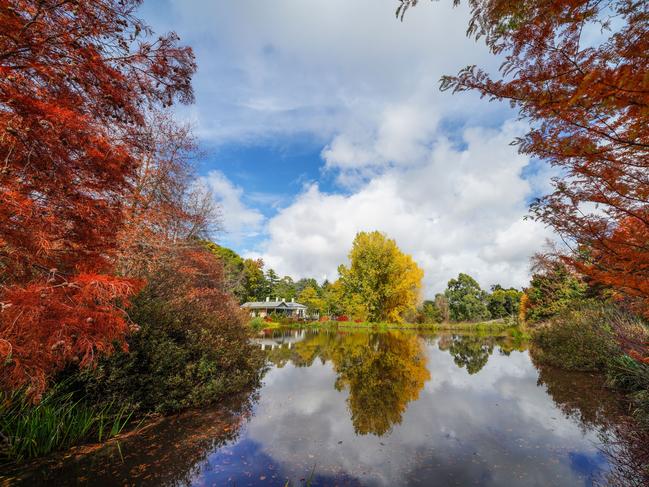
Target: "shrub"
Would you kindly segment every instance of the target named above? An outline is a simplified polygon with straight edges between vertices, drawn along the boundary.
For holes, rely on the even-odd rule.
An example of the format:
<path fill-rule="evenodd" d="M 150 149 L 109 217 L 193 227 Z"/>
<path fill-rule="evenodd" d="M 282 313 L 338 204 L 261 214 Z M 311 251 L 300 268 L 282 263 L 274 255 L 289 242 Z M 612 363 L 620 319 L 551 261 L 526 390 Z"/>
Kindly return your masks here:
<path fill-rule="evenodd" d="M 204 405 L 256 385 L 261 377 L 263 360 L 261 354 L 249 342 L 249 330 L 245 325 L 247 318 L 230 295 L 221 290 L 222 272 L 218 261 L 204 251 L 176 250 L 163 258 L 148 278 L 148 285 L 134 300 L 129 313 L 139 330 L 128 339 L 129 351 L 117 353 L 100 361 L 96 369 L 83 371 L 75 377 L 98 404 L 113 401 L 135 408 L 139 413 L 152 412 L 168 413 L 184 408 Z"/>
<path fill-rule="evenodd" d="M 287 326 L 295 323 L 298 321 L 296 318 L 287 315 L 283 313 L 272 313 L 268 316 L 270 316 L 270 321 L 278 323 L 281 325 Z"/>
<path fill-rule="evenodd" d="M 552 319 L 546 324 L 536 329 L 532 334 L 535 358 L 541 362 L 571 370 L 604 370 L 610 360 L 614 357 L 620 355 L 621 351 L 611 325 L 613 314 L 608 308 L 590 306 L 565 311 Z"/>
<path fill-rule="evenodd" d="M 259 317 L 255 317 L 250 320 L 248 324 L 250 328 L 256 331 L 258 331 L 266 327 L 267 323 L 263 318 Z"/>

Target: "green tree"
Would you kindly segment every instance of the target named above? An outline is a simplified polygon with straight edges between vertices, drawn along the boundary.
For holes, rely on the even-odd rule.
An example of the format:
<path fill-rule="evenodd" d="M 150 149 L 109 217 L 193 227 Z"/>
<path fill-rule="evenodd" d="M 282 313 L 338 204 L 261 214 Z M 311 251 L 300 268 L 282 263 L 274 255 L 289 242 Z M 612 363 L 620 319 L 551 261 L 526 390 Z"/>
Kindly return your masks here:
<path fill-rule="evenodd" d="M 259 301 L 264 300 L 266 296 L 270 296 L 270 292 L 269 285 L 264 274 L 263 268 L 264 264 L 262 260 L 244 259 L 244 285 L 246 294 L 245 301 Z"/>
<path fill-rule="evenodd" d="M 316 279 L 312 278 L 301 278 L 294 284 L 296 295 L 299 296 L 303 290 L 309 287 L 315 289 L 319 296 L 322 297 L 322 290 Z"/>
<path fill-rule="evenodd" d="M 439 323 L 443 321 L 442 311 L 436 305 L 435 301 L 429 300 L 425 300 L 422 304 L 418 311 L 417 317 L 417 321 L 421 323 Z"/>
<path fill-rule="evenodd" d="M 457 279 L 451 279 L 445 292 L 448 301 L 451 321 L 475 321 L 489 319 L 490 315 L 487 305 L 487 293 L 481 289 L 477 281 L 467 274 L 460 273 Z"/>
<path fill-rule="evenodd" d="M 224 281 L 225 289 L 235 296 L 239 302 L 243 302 L 248 298 L 245 284 L 244 261 L 237 253 L 230 249 L 207 240 L 205 240 L 200 243 L 220 260 L 223 266 L 224 274 Z"/>
<path fill-rule="evenodd" d="M 534 322 L 548 319 L 582 302 L 587 298 L 588 286 L 582 281 L 580 277 L 559 261 L 543 260 L 537 259 L 534 265 L 535 272 L 532 277 L 530 285 L 525 291 L 527 295 L 526 313 L 525 317 L 529 322 Z"/>
<path fill-rule="evenodd" d="M 267 269 L 265 276 L 266 280 L 268 289 L 268 294 L 273 296 L 272 298 L 278 297 L 276 291 L 276 287 L 280 281 L 280 279 L 276 272 L 272 269 Z"/>
<path fill-rule="evenodd" d="M 343 314 L 343 290 L 340 281 L 337 281 L 332 284 L 325 280 L 322 287 L 322 291 L 324 304 L 324 313 L 330 317 Z"/>
<path fill-rule="evenodd" d="M 343 265 L 339 267 L 340 280 L 345 300 L 356 308 L 360 306 L 365 309 L 369 321 L 381 321 L 402 322 L 404 314 L 415 309 L 419 299 L 423 272 L 410 256 L 401 252 L 394 240 L 377 231 L 372 232 L 361 232 L 357 234 L 349 254 L 350 268 Z"/>
<path fill-rule="evenodd" d="M 273 289 L 273 295 L 282 299 L 290 300 L 296 297 L 297 295 L 295 284 L 292 278 L 288 276 L 283 276 L 275 285 Z"/>
<path fill-rule="evenodd" d="M 492 318 L 502 318 L 510 316 L 517 316 L 521 297 L 523 293 L 520 291 L 513 288 L 506 289 L 497 284 L 497 285 L 492 286 L 492 293 L 488 296 L 487 305 Z"/>

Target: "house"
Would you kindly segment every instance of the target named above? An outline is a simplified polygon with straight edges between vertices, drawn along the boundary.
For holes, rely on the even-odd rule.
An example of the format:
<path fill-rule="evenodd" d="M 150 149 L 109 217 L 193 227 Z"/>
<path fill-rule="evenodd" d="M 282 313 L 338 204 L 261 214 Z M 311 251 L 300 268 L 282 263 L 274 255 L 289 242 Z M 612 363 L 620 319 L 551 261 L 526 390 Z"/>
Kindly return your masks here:
<path fill-rule="evenodd" d="M 297 319 L 303 319 L 307 317 L 307 306 L 296 302 L 293 298 L 289 303 L 285 299 L 275 298 L 275 301 L 271 301 L 267 296 L 266 301 L 256 302 L 246 302 L 240 307 L 249 311 L 251 317 L 264 317 L 273 314 L 282 314 Z"/>

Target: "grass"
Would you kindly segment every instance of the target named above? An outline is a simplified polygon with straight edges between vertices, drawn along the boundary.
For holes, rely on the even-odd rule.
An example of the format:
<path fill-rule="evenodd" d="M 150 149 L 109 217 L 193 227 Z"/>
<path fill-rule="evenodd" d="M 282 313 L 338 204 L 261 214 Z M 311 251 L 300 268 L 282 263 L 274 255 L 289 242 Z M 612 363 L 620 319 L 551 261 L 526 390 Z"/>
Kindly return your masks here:
<path fill-rule="evenodd" d="M 54 387 L 38 404 L 33 404 L 28 400 L 23 392 L 16 392 L 12 394 L 0 393 L 0 458 L 7 463 L 16 463 L 39 457 L 86 442 L 103 441 L 120 434 L 133 417 L 133 412 L 125 407 L 115 407 L 112 402 L 101 406 L 92 406 L 75 397 L 73 392 L 62 392 L 63 387 L 59 385 Z"/>
<path fill-rule="evenodd" d="M 625 354 L 616 357 L 611 360 L 608 365 L 607 374 L 608 383 L 613 387 L 617 388 L 627 393 L 633 407 L 633 413 L 635 417 L 643 423 L 645 427 L 649 427 L 649 364 L 640 362 Z"/>
<path fill-rule="evenodd" d="M 493 334 L 497 334 L 509 332 L 518 329 L 517 325 L 501 320 L 493 320 L 495 321 L 472 323 L 467 322 L 457 323 L 398 323 L 376 322 L 331 321 L 297 322 L 284 325 L 279 325 L 276 327 L 301 328 L 348 328 L 382 330 L 415 330 L 448 331 L 485 332 Z"/>
<path fill-rule="evenodd" d="M 314 475 L 315 471 L 316 465 L 314 464 L 309 477 L 305 479 L 301 479 L 304 481 L 304 487 L 311 487 L 312 485 Z M 284 485 L 284 487 L 292 487 L 291 483 L 288 479 Z"/>

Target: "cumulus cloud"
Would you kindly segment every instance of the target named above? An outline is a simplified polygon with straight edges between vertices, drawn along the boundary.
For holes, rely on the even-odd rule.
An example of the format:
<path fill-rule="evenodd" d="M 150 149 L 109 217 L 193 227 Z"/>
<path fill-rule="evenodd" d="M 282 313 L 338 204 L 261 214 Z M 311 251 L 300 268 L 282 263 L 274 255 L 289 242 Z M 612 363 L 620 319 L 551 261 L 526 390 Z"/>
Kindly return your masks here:
<path fill-rule="evenodd" d="M 282 274 L 335 278 L 337 265 L 343 262 L 357 231 L 378 229 L 387 233 L 424 268 L 427 295 L 444 289 L 446 281 L 461 271 L 474 275 L 484 287 L 494 283 L 521 286 L 528 280 L 528 258 L 550 234 L 539 224 L 523 219 L 530 199 L 546 191 L 551 172 L 541 164 L 518 155 L 508 143 L 526 127 L 505 121 L 515 116 L 507 106 L 482 100 L 474 93 L 453 94 L 437 90 L 439 77 L 475 63 L 493 72 L 501 62 L 483 44 L 465 36 L 469 13 L 466 3 L 454 9 L 451 2 L 425 2 L 408 13 L 403 23 L 394 19 L 395 0 L 276 0 L 272 2 L 240 0 L 226 4 L 205 0 L 165 0 L 164 9 L 157 4 L 145 15 L 159 31 L 175 29 L 195 50 L 200 68 L 194 81 L 197 105 L 180 114 L 192 119 L 202 139 L 212 144 L 275 141 L 306 134 L 322 144 L 322 174 L 335 180 L 335 189 L 312 181 L 287 204 L 284 199 L 269 222 L 241 201 L 256 205 L 252 198 L 227 182 L 222 173 L 212 176 L 221 196 L 226 230 L 239 238 L 264 239 L 253 252 Z M 251 248 L 251 240 L 234 248 Z"/>
<path fill-rule="evenodd" d="M 475 276 L 483 286 L 498 283 L 505 285 L 523 286 L 528 278 L 528 259 L 550 233 L 538 223 L 523 219 L 527 211 L 526 203 L 532 191 L 530 183 L 520 175 L 529 161 L 508 144 L 523 128 L 515 123 L 507 123 L 499 129 L 469 128 L 462 131 L 462 144 L 453 144 L 444 137 L 438 137 L 425 157 L 405 166 L 389 166 L 351 194 L 332 194 L 321 191 L 317 183 L 309 185 L 296 199 L 268 222 L 268 238 L 261 253 L 266 262 L 280 272 L 296 276 L 311 276 L 335 278 L 337 265 L 346 262 L 346 255 L 357 231 L 381 230 L 394 239 L 402 249 L 412 255 L 425 271 L 425 282 L 428 295 L 444 289 L 447 280 L 461 272 L 467 272 Z"/>
<path fill-rule="evenodd" d="M 229 242 L 239 242 L 246 238 L 257 236 L 262 228 L 264 217 L 259 211 L 246 205 L 242 200 L 244 192 L 242 188 L 235 185 L 220 171 L 212 170 L 207 176 L 200 178 L 202 183 L 209 188 L 221 210 L 223 228 L 225 232 L 224 238 Z"/>
<path fill-rule="evenodd" d="M 304 475 L 304 465 L 317 464 L 316 473 L 339 472 L 373 486 L 390 486 L 407 484 L 423 477 L 419 469 L 427 464 L 436 466 L 436 479 L 450 478 L 449 483 L 468 485 L 478 477 L 483 485 L 544 485 L 550 477 L 555 485 L 575 485 L 579 473 L 570 469 L 570 454 L 576 452 L 590 456 L 597 455 L 597 432 L 592 429 L 583 430 L 578 420 L 563 414 L 543 388 L 537 385 L 538 374 L 526 352 L 513 352 L 506 357 L 495 351 L 479 374 L 472 375 L 455 364 L 451 355 L 437 348 L 434 341 L 424 346 L 431 377 L 415 401 L 408 403 L 400 424 L 395 424 L 392 431 L 382 436 L 356 434 L 347 403 L 349 389 L 335 389 L 336 374 L 330 362 L 315 360 L 310 367 L 296 367 L 290 363 L 281 368 L 273 368 L 265 377 L 259 404 L 244 433 L 244 441 L 253 441 L 281 470 L 283 474 L 298 479 Z M 526 465 L 526 477 L 511 474 L 522 464 Z M 554 461 L 529 461 L 530 457 L 543 458 L 549 454 Z M 231 453 L 235 457 L 245 452 L 234 445 Z M 521 437 L 522 430 L 528 434 L 526 438 Z"/>

